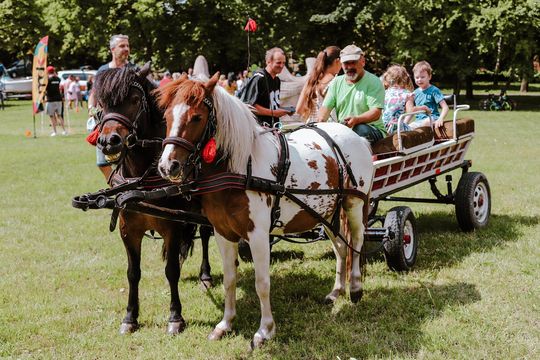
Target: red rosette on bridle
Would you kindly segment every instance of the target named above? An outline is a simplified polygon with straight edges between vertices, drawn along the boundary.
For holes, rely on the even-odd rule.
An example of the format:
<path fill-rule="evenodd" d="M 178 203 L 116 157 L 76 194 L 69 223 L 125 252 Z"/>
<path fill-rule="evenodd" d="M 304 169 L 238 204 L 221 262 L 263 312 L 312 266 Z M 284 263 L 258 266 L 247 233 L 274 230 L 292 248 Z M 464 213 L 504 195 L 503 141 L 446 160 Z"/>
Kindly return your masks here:
<path fill-rule="evenodd" d="M 216 142 L 214 138 L 213 137 L 207 142 L 202 151 L 202 157 L 203 161 L 207 163 L 211 163 L 214 162 L 216 155 Z"/>
<path fill-rule="evenodd" d="M 91 132 L 89 134 L 86 138 L 86 141 L 90 144 L 94 146 L 96 146 L 98 137 L 99 137 L 99 127 L 95 126 L 97 127 Z"/>

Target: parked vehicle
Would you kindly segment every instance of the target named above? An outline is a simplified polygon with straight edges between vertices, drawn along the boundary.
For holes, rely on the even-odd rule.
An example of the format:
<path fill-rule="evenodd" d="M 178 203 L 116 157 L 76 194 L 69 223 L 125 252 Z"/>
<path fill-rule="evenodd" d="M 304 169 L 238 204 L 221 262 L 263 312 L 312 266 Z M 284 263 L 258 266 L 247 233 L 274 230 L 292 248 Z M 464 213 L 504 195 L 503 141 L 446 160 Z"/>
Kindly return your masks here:
<path fill-rule="evenodd" d="M 72 75 L 79 78 L 80 89 L 83 93 L 86 92 L 87 85 L 87 81 L 90 75 L 95 76 L 96 72 L 95 70 L 85 70 L 78 69 L 76 70 L 66 70 L 58 71 L 58 75 L 61 80 L 60 87 L 62 91 L 67 81 L 69 76 Z"/>
<path fill-rule="evenodd" d="M 26 76 L 17 78 L 11 77 L 10 74 L 15 75 L 18 73 L 13 70 L 13 66 L 7 69 L 2 65 L 0 68 L 0 90 L 2 93 L 3 99 L 13 95 L 18 96 L 27 94 L 31 94 L 32 90 L 32 76 Z"/>
<path fill-rule="evenodd" d="M 506 90 L 502 89 L 498 97 L 493 94 L 489 94 L 487 99 L 481 100 L 478 107 L 482 110 L 497 111 L 507 110 L 508 111 L 514 110 L 516 107 L 516 103 L 506 95 Z"/>

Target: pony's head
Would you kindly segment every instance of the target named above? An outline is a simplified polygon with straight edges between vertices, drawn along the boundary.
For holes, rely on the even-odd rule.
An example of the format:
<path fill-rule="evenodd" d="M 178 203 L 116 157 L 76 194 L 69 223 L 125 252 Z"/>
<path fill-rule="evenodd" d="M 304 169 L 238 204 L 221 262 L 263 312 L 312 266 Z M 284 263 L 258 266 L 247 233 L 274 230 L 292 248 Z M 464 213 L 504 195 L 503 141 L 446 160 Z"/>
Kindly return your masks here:
<path fill-rule="evenodd" d="M 160 89 L 159 104 L 165 111 L 165 117 L 167 124 L 167 138 L 163 141 L 164 150 L 160 159 L 158 169 L 163 177 L 174 182 L 181 182 L 191 176 L 195 176 L 194 172 L 201 167 L 202 163 L 201 157 L 203 149 L 210 139 L 215 138 L 217 154 L 227 162 L 229 171 L 238 172 L 245 167 L 250 154 L 253 141 L 257 133 L 258 126 L 254 116 L 248 107 L 238 99 L 230 95 L 217 84 L 220 73 L 216 73 L 213 77 L 206 82 L 187 80 L 177 80 Z"/>
<path fill-rule="evenodd" d="M 94 89 L 94 95 L 96 102 L 102 109 L 102 116 L 100 124 L 100 134 L 96 145 L 104 152 L 107 161 L 111 163 L 118 162 L 128 147 L 133 146 L 141 139 L 163 135 L 164 126 L 159 129 L 162 122 L 163 114 L 159 109 L 151 92 L 155 89 L 155 85 L 146 78 L 150 71 L 150 63 L 146 63 L 139 71 L 127 66 L 105 70 L 97 74 Z"/>

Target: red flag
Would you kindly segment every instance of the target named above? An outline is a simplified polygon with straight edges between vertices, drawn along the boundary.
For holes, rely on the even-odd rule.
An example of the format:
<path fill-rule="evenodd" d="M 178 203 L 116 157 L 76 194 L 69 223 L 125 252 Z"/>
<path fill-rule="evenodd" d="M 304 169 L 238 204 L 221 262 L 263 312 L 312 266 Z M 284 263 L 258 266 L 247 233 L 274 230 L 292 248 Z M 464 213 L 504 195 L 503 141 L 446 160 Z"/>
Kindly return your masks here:
<path fill-rule="evenodd" d="M 245 26 L 244 30 L 248 32 L 255 32 L 257 29 L 257 24 L 254 19 L 248 18 L 248 20 Z"/>

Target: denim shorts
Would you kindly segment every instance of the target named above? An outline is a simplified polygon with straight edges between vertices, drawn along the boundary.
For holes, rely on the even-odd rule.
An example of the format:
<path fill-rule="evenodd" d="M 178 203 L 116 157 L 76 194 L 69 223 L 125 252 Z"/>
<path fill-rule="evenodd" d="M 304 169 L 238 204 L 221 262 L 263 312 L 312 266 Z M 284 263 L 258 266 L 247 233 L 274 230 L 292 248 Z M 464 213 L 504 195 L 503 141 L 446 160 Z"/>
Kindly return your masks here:
<path fill-rule="evenodd" d="M 110 165 L 107 161 L 106 162 L 105 156 L 102 151 L 98 148 L 96 146 L 96 164 L 98 167 L 102 167 Z"/>
<path fill-rule="evenodd" d="M 358 124 L 353 127 L 352 130 L 360 136 L 361 136 L 367 139 L 370 143 L 372 145 L 376 142 L 384 138 L 385 136 L 382 131 L 375 127 L 371 125 L 367 124 Z"/>

